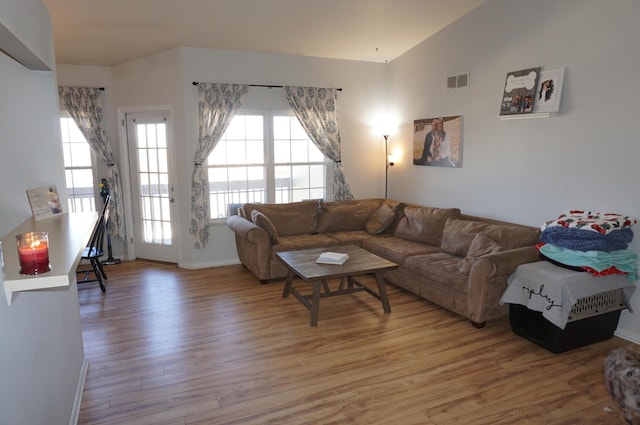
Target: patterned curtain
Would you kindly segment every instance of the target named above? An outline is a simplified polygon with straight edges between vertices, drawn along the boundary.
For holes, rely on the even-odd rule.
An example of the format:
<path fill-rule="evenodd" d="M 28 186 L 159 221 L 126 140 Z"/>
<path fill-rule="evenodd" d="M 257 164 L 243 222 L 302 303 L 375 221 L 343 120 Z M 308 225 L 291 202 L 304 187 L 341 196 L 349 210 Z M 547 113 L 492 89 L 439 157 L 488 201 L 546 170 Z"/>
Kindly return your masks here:
<path fill-rule="evenodd" d="M 209 188 L 207 172 L 203 164 L 226 130 L 248 90 L 248 85 L 208 83 L 198 83 L 199 103 L 199 143 L 194 158 L 194 169 L 192 179 L 191 218 L 191 226 L 189 232 L 195 236 L 194 247 L 198 249 L 204 247 L 208 241 L 209 235 Z"/>
<path fill-rule="evenodd" d="M 86 139 L 94 153 L 100 157 L 106 164 L 108 168 L 106 177 L 111 197 L 109 208 L 110 218 L 108 222 L 108 231 L 110 235 L 125 239 L 125 232 L 123 208 L 121 200 L 121 187 L 119 170 L 105 131 L 102 125 L 103 117 L 101 102 L 101 90 L 97 88 L 79 87 L 59 87 L 58 92 L 65 107 Z"/>
<path fill-rule="evenodd" d="M 335 200 L 349 200 L 354 199 L 346 179 L 341 163 L 341 143 L 336 111 L 337 93 L 336 89 L 323 88 L 301 87 L 285 86 L 285 90 L 287 99 L 301 124 L 311 139 L 321 152 L 335 164 L 335 170 L 332 187 Z"/>

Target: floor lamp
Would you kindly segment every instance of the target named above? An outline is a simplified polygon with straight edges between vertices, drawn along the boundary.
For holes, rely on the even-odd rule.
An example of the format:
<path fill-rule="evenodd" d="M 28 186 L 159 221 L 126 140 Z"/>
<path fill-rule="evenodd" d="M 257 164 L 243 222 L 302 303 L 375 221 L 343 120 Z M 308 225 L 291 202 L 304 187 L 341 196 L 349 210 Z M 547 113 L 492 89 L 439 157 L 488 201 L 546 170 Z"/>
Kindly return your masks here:
<path fill-rule="evenodd" d="M 388 139 L 389 135 L 383 135 L 383 136 L 385 140 L 385 199 L 387 199 L 388 191 L 388 169 L 394 165 L 394 162 L 390 162 L 389 158 L 388 149 Z"/>

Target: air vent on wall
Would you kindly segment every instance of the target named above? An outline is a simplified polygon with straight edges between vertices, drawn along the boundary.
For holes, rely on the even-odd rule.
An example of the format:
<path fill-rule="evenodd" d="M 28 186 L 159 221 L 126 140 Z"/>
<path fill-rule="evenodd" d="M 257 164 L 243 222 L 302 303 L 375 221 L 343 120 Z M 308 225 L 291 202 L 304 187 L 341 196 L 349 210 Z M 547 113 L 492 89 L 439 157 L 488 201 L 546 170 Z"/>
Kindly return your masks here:
<path fill-rule="evenodd" d="M 447 89 L 452 90 L 463 88 L 467 88 L 469 85 L 469 72 L 461 74 L 447 77 Z"/>

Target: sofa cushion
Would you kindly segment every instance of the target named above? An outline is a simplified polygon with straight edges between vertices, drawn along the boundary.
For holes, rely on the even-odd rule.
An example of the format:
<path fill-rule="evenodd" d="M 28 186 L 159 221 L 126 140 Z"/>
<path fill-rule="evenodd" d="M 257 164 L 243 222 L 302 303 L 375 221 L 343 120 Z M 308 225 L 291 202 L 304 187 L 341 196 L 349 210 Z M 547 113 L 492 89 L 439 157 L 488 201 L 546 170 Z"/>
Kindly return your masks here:
<path fill-rule="evenodd" d="M 446 286 L 464 294 L 468 293 L 468 283 L 469 277 L 459 272 L 458 265 L 459 258 L 453 255 L 442 252 L 426 254 L 412 256 L 407 258 L 405 264 L 405 269 L 418 275 L 422 276 Z"/>
<path fill-rule="evenodd" d="M 495 241 L 506 250 L 535 245 L 539 242 L 540 234 L 540 230 L 537 228 L 514 225 L 502 225 L 490 224 L 484 231 L 484 233 Z"/>
<path fill-rule="evenodd" d="M 504 248 L 485 233 L 482 232 L 475 235 L 469 247 L 466 257 L 458 261 L 458 268 L 461 273 L 468 275 L 470 272 L 472 266 L 480 257 L 502 251 Z"/>
<path fill-rule="evenodd" d="M 409 256 L 429 253 L 438 252 L 440 248 L 433 246 L 392 236 L 386 237 L 373 237 L 362 240 L 362 247 L 373 253 L 396 263 L 401 266 Z"/>
<path fill-rule="evenodd" d="M 365 225 L 365 230 L 372 235 L 379 235 L 389 228 L 395 221 L 398 215 L 398 211 L 404 204 L 396 202 L 385 202 L 372 215 Z"/>
<path fill-rule="evenodd" d="M 282 204 L 260 204 L 248 203 L 243 206 L 244 213 L 246 217 L 251 217 L 252 210 L 258 210 L 268 217 L 277 230 L 279 236 L 285 236 L 303 234 L 311 234 L 316 232 L 317 223 L 318 201 L 305 201 Z"/>
<path fill-rule="evenodd" d="M 326 235 L 338 241 L 342 245 L 352 244 L 357 245 L 361 245 L 362 241 L 369 238 L 375 238 L 364 230 L 356 230 L 354 231 L 350 231 L 334 232 L 326 233 Z"/>
<path fill-rule="evenodd" d="M 425 243 L 439 247 L 441 243 L 442 234 L 446 220 L 451 217 L 458 217 L 461 211 L 457 208 L 444 209 L 427 207 L 411 207 L 407 206 L 404 210 L 404 216 L 399 222 L 394 234 L 397 237 L 417 242 Z"/>
<path fill-rule="evenodd" d="M 318 217 L 317 232 L 324 233 L 357 230 L 363 230 L 365 225 L 376 210 L 381 206 L 382 199 L 367 199 L 365 200 L 341 201 L 325 202 L 320 205 Z"/>
<path fill-rule="evenodd" d="M 453 218 L 449 218 L 445 224 L 442 236 L 441 247 L 442 251 L 461 257 L 465 257 L 473 239 L 479 233 L 490 225 L 484 222 Z"/>
<path fill-rule="evenodd" d="M 275 244 L 279 243 L 279 236 L 277 231 L 275 227 L 269 218 L 258 210 L 253 210 L 251 213 L 251 217 L 253 222 L 267 232 L 271 240 L 271 244 Z"/>
<path fill-rule="evenodd" d="M 296 250 L 314 248 L 327 247 L 340 245 L 337 240 L 322 234 L 303 234 L 301 235 L 280 236 L 280 243 L 272 246 L 272 257 L 276 258 L 274 252 Z"/>

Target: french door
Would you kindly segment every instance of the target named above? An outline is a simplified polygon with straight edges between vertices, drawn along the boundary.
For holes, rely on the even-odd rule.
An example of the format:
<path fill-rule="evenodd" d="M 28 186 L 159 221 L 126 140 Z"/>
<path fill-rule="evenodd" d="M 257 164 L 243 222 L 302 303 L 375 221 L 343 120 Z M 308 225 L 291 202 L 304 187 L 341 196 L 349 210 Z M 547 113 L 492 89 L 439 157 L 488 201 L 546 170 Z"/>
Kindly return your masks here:
<path fill-rule="evenodd" d="M 127 139 L 131 180 L 131 194 L 134 224 L 134 238 L 136 257 L 167 262 L 178 263 L 178 257 L 174 218 L 174 190 L 172 182 L 172 163 L 169 159 L 171 154 L 168 126 L 168 112 L 139 112 L 126 114 L 127 130 Z"/>

